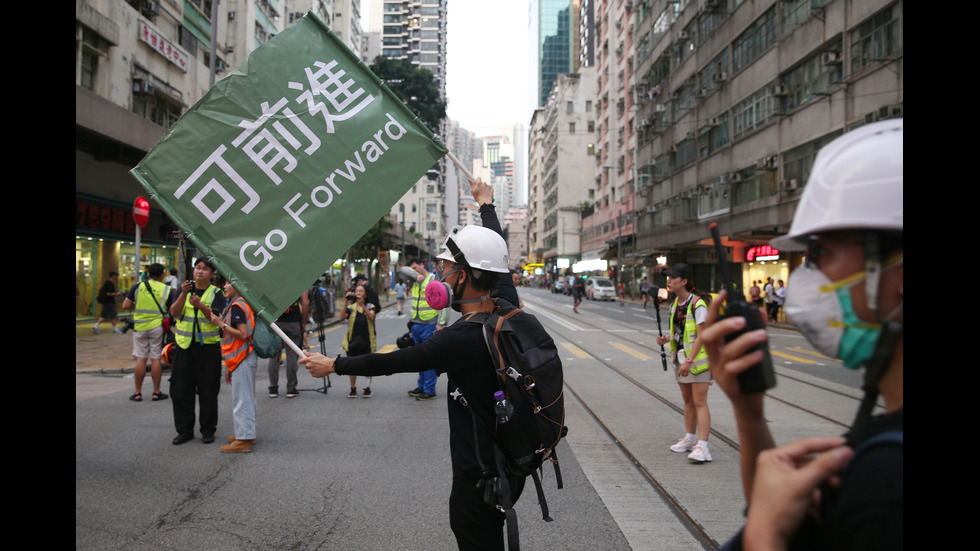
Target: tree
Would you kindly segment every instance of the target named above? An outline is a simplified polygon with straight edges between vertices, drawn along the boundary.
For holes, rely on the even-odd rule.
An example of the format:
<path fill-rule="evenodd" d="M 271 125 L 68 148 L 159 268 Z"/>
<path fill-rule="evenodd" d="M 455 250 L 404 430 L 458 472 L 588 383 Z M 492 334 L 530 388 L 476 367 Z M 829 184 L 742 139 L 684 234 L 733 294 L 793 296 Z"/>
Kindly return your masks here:
<path fill-rule="evenodd" d="M 439 86 L 431 72 L 424 68 L 413 66 L 409 61 L 402 59 L 393 59 L 378 55 L 370 68 L 388 87 L 393 93 L 404 101 L 412 112 L 434 133 L 438 134 L 441 122 L 446 116 L 447 101 L 440 94 Z"/>
<path fill-rule="evenodd" d="M 356 244 L 349 250 L 351 257 L 356 258 L 378 259 L 381 247 L 384 243 L 384 236 L 387 231 L 395 226 L 387 216 L 383 216 L 372 228 L 368 230 Z M 377 289 L 379 284 L 372 272 L 372 262 L 368 262 L 365 275 L 370 283 Z"/>

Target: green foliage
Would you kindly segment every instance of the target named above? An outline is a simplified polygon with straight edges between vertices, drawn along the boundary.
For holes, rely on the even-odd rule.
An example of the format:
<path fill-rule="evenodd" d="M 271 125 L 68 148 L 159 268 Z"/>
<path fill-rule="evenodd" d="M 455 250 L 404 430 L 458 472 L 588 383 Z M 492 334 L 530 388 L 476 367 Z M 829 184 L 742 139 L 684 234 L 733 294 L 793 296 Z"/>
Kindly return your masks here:
<path fill-rule="evenodd" d="M 431 72 L 424 68 L 416 67 L 406 60 L 398 59 L 392 59 L 382 56 L 378 56 L 370 68 L 388 87 L 394 94 L 401 98 L 407 105 L 433 133 L 438 133 L 440 123 L 446 116 L 446 99 L 440 96 L 439 87 Z"/>

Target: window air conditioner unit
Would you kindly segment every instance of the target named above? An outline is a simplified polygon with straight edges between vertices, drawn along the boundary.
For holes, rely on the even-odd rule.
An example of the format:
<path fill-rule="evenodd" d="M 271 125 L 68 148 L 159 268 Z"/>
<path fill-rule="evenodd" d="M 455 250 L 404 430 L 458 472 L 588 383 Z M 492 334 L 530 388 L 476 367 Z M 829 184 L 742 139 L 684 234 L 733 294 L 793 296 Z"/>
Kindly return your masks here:
<path fill-rule="evenodd" d="M 739 183 L 743 180 L 742 179 L 741 173 L 735 172 L 737 173 L 732 173 L 730 181 L 732 183 Z"/>
<path fill-rule="evenodd" d="M 235 48 L 234 49 L 234 45 L 226 45 L 225 50 L 226 53 L 233 53 Z"/>
<path fill-rule="evenodd" d="M 657 210 L 656 206 L 648 206 L 645 208 L 645 212 L 649 214 L 655 213 Z"/>
<path fill-rule="evenodd" d="M 666 112 L 666 106 L 662 104 L 657 104 L 655 107 L 655 112 Z"/>
<path fill-rule="evenodd" d="M 696 95 L 697 98 L 702 99 L 706 98 L 709 95 L 710 91 L 706 88 L 702 88 L 700 89 L 699 89 Z"/>
<path fill-rule="evenodd" d="M 234 20 L 236 16 L 236 12 L 234 11 L 229 11 L 227 15 L 228 20 Z"/>
<path fill-rule="evenodd" d="M 141 13 L 146 16 L 150 17 L 159 15 L 160 11 L 160 6 L 158 2 L 152 1 L 147 1 L 142 4 Z"/>
<path fill-rule="evenodd" d="M 788 180 L 784 180 L 780 182 L 783 190 L 788 191 L 793 191 L 799 188 L 798 180 L 794 178 Z"/>
<path fill-rule="evenodd" d="M 784 96 L 788 95 L 788 88 L 784 85 L 775 85 L 771 90 L 772 95 L 777 96 Z"/>
<path fill-rule="evenodd" d="M 677 41 L 685 41 L 689 39 L 689 33 L 686 31 L 680 31 L 677 36 Z"/>
<path fill-rule="evenodd" d="M 714 83 L 722 83 L 726 81 L 728 77 L 727 72 L 722 71 L 714 74 L 713 79 Z"/>
<path fill-rule="evenodd" d="M 640 122 L 640 126 L 643 127 L 648 127 L 651 125 L 651 121 L 648 119 L 642 119 Z"/>
<path fill-rule="evenodd" d="M 842 63 L 841 57 L 841 53 L 837 51 L 829 51 L 821 54 L 821 61 L 823 65 L 836 65 Z"/>

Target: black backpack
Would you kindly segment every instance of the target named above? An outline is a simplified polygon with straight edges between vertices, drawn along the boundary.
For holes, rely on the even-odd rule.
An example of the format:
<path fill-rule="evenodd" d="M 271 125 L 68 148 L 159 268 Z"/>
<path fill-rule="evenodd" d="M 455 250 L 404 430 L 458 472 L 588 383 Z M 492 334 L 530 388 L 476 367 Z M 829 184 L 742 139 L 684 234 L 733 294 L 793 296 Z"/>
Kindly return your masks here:
<path fill-rule="evenodd" d="M 546 461 L 553 463 L 558 489 L 563 487 L 558 461 L 553 449 L 568 432 L 564 424 L 563 376 L 561 361 L 554 341 L 534 316 L 498 298 L 493 313 L 474 313 L 462 319 L 467 322 L 480 324 L 503 391 L 516 410 L 509 422 L 486 428 L 494 437 L 494 454 L 498 477 L 481 481 L 485 486 L 485 500 L 505 513 L 508 532 L 508 550 L 515 551 L 519 549 L 517 525 L 508 479 L 533 477 L 544 521 L 551 521 L 538 472 Z M 471 410 L 475 426 L 481 422 Z M 466 400 L 454 395 L 465 406 Z M 464 390 L 457 387 L 458 394 Z"/>

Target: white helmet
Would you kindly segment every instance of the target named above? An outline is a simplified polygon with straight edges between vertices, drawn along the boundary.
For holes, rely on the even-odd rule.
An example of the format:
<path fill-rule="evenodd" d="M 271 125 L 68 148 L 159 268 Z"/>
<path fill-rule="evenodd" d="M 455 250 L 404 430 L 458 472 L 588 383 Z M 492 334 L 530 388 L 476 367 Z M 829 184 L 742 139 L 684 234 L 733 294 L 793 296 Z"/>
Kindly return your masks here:
<path fill-rule="evenodd" d="M 830 231 L 857 229 L 903 231 L 903 118 L 897 118 L 870 124 L 847 133 L 828 144 L 819 151 L 788 234 L 771 240 L 771 245 L 782 250 L 802 250 L 806 248 L 808 238 L 812 235 Z"/>
<path fill-rule="evenodd" d="M 499 273 L 509 273 L 508 249 L 505 241 L 499 234 L 485 227 L 472 225 L 452 227 L 443 245 L 443 251 L 435 258 L 451 261 L 463 266 L 467 266 L 473 269 Z"/>

